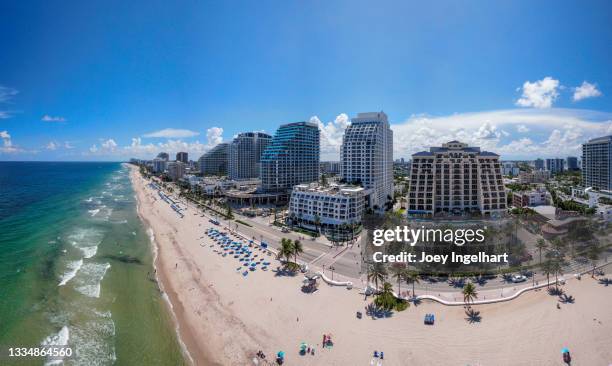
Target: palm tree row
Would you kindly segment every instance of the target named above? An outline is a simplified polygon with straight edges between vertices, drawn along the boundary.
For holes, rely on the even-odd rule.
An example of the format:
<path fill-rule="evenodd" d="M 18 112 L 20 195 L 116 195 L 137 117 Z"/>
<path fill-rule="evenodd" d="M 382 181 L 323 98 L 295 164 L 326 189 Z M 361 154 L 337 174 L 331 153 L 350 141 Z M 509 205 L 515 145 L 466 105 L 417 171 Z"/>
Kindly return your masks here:
<path fill-rule="evenodd" d="M 401 294 L 401 283 L 404 282 L 408 284 L 412 284 L 413 289 L 412 290 L 413 297 L 416 297 L 415 290 L 415 284 L 419 283 L 419 276 L 418 272 L 409 270 L 404 267 L 399 266 L 395 266 L 391 268 L 392 273 L 392 277 L 397 280 L 398 288 L 398 294 Z M 387 280 L 388 275 L 387 271 L 385 267 L 382 263 L 376 263 L 370 266 L 368 274 L 368 280 L 374 282 L 377 290 L 379 282 L 383 283 Z"/>
<path fill-rule="evenodd" d="M 283 238 L 281 241 L 281 246 L 277 253 L 277 259 L 284 259 L 286 263 L 290 263 L 291 256 L 294 258 L 294 262 L 297 266 L 297 258 L 299 254 L 303 253 L 303 246 L 299 240 L 294 240 Z"/>

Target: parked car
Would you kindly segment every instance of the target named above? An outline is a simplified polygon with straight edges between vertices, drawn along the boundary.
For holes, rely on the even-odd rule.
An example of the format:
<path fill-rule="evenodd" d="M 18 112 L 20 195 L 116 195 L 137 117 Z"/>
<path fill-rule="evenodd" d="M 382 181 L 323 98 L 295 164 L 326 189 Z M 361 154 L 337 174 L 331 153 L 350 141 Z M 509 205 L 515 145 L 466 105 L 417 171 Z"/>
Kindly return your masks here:
<path fill-rule="evenodd" d="M 512 277 L 512 282 L 514 283 L 518 283 L 523 282 L 527 280 L 527 277 L 523 275 L 515 275 L 513 276 Z"/>

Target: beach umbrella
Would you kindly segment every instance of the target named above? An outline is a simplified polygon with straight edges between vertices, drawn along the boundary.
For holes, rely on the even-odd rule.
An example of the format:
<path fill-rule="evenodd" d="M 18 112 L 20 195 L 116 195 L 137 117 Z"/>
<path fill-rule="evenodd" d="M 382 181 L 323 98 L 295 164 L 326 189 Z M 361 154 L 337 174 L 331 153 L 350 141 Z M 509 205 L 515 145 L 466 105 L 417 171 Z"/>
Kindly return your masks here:
<path fill-rule="evenodd" d="M 282 359 L 283 357 L 284 359 L 285 353 L 286 352 L 281 351 L 280 351 L 277 353 L 277 357 Z"/>

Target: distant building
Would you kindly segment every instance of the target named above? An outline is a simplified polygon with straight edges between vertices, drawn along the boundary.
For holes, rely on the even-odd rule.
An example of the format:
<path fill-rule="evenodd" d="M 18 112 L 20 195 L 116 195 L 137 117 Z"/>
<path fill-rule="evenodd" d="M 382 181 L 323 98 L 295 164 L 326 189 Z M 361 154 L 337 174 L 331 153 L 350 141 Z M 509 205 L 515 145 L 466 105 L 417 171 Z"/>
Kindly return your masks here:
<path fill-rule="evenodd" d="M 165 172 L 168 162 L 168 161 L 162 158 L 154 158 L 152 162 L 152 169 L 153 173 L 158 174 Z"/>
<path fill-rule="evenodd" d="M 169 162 L 167 165 L 168 176 L 174 181 L 177 181 L 185 175 L 185 164 L 179 161 L 175 161 L 173 162 Z"/>
<path fill-rule="evenodd" d="M 266 133 L 260 132 L 245 132 L 238 135 L 232 142 L 229 147 L 228 172 L 229 178 L 233 180 L 258 178 L 260 175 L 260 160 L 264 150 L 271 141 L 272 137 Z"/>
<path fill-rule="evenodd" d="M 299 225 L 312 229 L 317 229 L 317 225 L 324 230 L 331 230 L 338 229 L 347 224 L 360 224 L 365 206 L 364 189 L 361 187 L 341 185 L 332 185 L 324 187 L 316 183 L 310 184 L 303 184 L 295 186 L 292 191 L 289 206 L 289 218 Z"/>
<path fill-rule="evenodd" d="M 582 168 L 583 184 L 586 188 L 591 187 L 602 190 L 612 190 L 612 135 L 592 139 L 582 145 Z"/>
<path fill-rule="evenodd" d="M 571 156 L 566 158 L 566 166 L 568 171 L 575 171 L 580 170 L 577 157 L 571 157 Z"/>
<path fill-rule="evenodd" d="M 520 168 L 516 162 L 503 162 L 502 165 L 502 174 L 508 176 L 518 176 L 520 172 Z"/>
<path fill-rule="evenodd" d="M 520 172 L 518 176 L 518 182 L 522 184 L 527 184 L 546 183 L 550 179 L 551 175 L 549 171 L 545 170 L 536 170 L 531 172 Z"/>
<path fill-rule="evenodd" d="M 336 175 L 340 174 L 341 168 L 341 163 L 338 161 L 323 161 L 325 162 L 320 162 L 320 170 L 321 174 L 331 174 Z"/>
<path fill-rule="evenodd" d="M 550 159 L 546 159 L 546 170 L 548 170 L 551 174 L 552 175 L 556 174 L 561 173 L 565 170 L 565 161 L 564 159 L 556 158 L 552 158 Z"/>
<path fill-rule="evenodd" d="M 384 112 L 375 112 L 371 113 L 359 113 L 352 121 L 345 131 L 341 148 L 341 178 L 349 184 L 360 184 L 368 191 L 369 206 L 375 209 L 384 209 L 386 203 L 393 199 L 393 132 L 390 127 L 387 116 Z"/>
<path fill-rule="evenodd" d="M 451 141 L 440 147 L 431 147 L 429 151 L 418 152 L 412 156 L 412 168 L 408 198 L 408 213 L 414 215 L 421 215 L 432 216 L 438 213 L 446 213 L 479 212 L 483 215 L 503 214 L 506 209 L 506 195 L 502 177 L 501 165 L 499 161 L 499 155 L 491 152 L 481 151 L 479 147 L 470 147 L 466 144 L 458 141 Z"/>
<path fill-rule="evenodd" d="M 513 195 L 513 205 L 516 207 L 531 207 L 543 205 L 548 205 L 550 201 L 548 191 L 544 188 L 540 188 L 532 191 L 514 192 Z"/>
<path fill-rule="evenodd" d="M 169 154 L 165 152 L 160 152 L 157 156 L 157 158 L 167 161 L 169 160 Z"/>
<path fill-rule="evenodd" d="M 185 164 L 187 164 L 189 163 L 188 154 L 187 152 L 178 152 L 176 155 L 176 161 L 179 161 Z"/>
<path fill-rule="evenodd" d="M 204 154 L 199 158 L 198 163 L 199 169 L 202 175 L 227 175 L 229 154 L 229 143 L 220 143 Z"/>
<path fill-rule="evenodd" d="M 278 129 L 262 154 L 260 162 L 261 166 L 261 174 L 262 190 L 268 192 L 278 192 L 291 190 L 295 185 L 314 182 L 318 181 L 319 175 L 320 147 L 320 132 L 317 124 L 308 122 L 298 122 L 281 125 Z"/>
<path fill-rule="evenodd" d="M 543 159 L 542 159 L 539 158 L 534 161 L 534 166 L 535 170 L 545 170 L 545 163 Z"/>

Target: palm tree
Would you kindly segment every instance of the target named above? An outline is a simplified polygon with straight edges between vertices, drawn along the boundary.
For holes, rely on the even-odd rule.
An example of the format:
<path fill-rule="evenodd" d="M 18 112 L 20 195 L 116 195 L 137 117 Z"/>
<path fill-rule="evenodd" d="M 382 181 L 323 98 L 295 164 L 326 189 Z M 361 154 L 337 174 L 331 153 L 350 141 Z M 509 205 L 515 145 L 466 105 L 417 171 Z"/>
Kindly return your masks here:
<path fill-rule="evenodd" d="M 378 262 L 376 263 L 370 267 L 370 270 L 368 274 L 368 281 L 372 280 L 375 282 L 376 290 L 378 290 L 378 283 L 379 281 L 384 282 L 387 276 L 387 273 L 385 268 L 383 264 Z"/>
<path fill-rule="evenodd" d="M 550 280 L 550 274 L 554 273 L 553 272 L 552 260 L 548 259 L 543 263 L 541 264 L 541 268 L 543 273 L 546 274 L 547 278 L 547 287 L 549 287 L 550 283 L 549 278 Z"/>
<path fill-rule="evenodd" d="M 551 262 L 551 270 L 553 274 L 554 272 L 555 278 L 555 287 L 558 288 L 558 275 L 563 273 L 562 272 L 562 260 L 560 259 L 553 259 Z"/>
<path fill-rule="evenodd" d="M 464 287 L 463 289 L 464 301 L 468 306 L 469 307 L 470 302 L 472 302 L 476 299 L 478 298 L 478 294 L 476 288 L 474 284 L 470 282 L 468 282 Z"/>
<path fill-rule="evenodd" d="M 406 271 L 404 267 L 398 266 L 394 266 L 392 267 L 391 268 L 392 275 L 396 280 L 397 278 L 398 288 L 398 295 L 402 296 L 401 295 L 401 282 L 404 278 L 404 272 Z"/>
<path fill-rule="evenodd" d="M 404 277 L 405 281 L 409 284 L 412 284 L 413 289 L 412 294 L 413 292 L 413 298 L 416 298 L 415 289 L 415 284 L 419 283 L 419 276 L 418 272 L 414 271 L 407 271 L 404 273 Z"/>
<path fill-rule="evenodd" d="M 597 243 L 594 243 L 589 249 L 587 255 L 588 259 L 591 260 L 593 267 L 592 273 L 592 277 L 594 277 L 597 260 L 599 259 L 602 249 Z"/>
<path fill-rule="evenodd" d="M 303 247 L 303 246 L 299 240 L 294 240 L 293 243 L 293 253 L 295 258 L 295 262 L 296 264 L 298 263 L 297 259 L 298 255 L 304 252 Z"/>
<path fill-rule="evenodd" d="M 547 245 L 544 239 L 538 239 L 535 246 L 539 251 L 539 258 L 540 266 L 542 263 L 542 251 L 547 248 Z"/>
<path fill-rule="evenodd" d="M 317 215 L 315 215 L 314 218 L 315 227 L 317 232 L 319 231 L 320 219 L 321 218 Z"/>
<path fill-rule="evenodd" d="M 285 238 L 281 238 L 281 246 L 278 251 L 277 254 L 277 259 L 282 260 L 280 259 L 285 259 L 286 263 L 289 263 L 289 260 L 291 256 L 292 256 L 294 251 L 293 246 L 293 242 L 289 239 Z"/>

